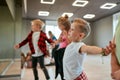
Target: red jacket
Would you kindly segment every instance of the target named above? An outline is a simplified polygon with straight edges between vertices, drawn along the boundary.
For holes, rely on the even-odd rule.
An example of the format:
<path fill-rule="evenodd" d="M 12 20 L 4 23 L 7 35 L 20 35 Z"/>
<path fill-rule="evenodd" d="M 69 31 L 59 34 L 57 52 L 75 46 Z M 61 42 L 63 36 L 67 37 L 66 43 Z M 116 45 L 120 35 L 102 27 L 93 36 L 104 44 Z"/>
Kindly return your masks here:
<path fill-rule="evenodd" d="M 52 40 L 47 38 L 46 34 L 42 31 L 41 30 L 38 42 L 38 46 L 41 51 L 42 51 L 44 55 L 48 55 L 47 49 L 46 46 L 46 42 L 45 41 L 49 42 L 47 43 L 52 43 L 53 41 Z M 31 31 L 25 40 L 24 40 L 20 43 L 19 44 L 20 48 L 21 47 L 27 43 L 29 43 L 29 47 L 33 55 L 35 52 L 34 47 L 32 41 L 32 37 L 33 31 Z"/>

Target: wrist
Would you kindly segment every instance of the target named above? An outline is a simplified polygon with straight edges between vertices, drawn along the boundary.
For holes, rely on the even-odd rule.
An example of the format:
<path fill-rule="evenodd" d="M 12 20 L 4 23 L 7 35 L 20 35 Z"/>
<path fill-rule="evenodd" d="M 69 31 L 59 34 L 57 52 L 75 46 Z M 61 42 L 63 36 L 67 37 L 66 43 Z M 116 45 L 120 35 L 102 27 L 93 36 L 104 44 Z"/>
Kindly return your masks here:
<path fill-rule="evenodd" d="M 102 53 L 101 51 L 102 56 L 107 56 L 105 53 L 105 49 L 103 47 L 102 49 Z"/>

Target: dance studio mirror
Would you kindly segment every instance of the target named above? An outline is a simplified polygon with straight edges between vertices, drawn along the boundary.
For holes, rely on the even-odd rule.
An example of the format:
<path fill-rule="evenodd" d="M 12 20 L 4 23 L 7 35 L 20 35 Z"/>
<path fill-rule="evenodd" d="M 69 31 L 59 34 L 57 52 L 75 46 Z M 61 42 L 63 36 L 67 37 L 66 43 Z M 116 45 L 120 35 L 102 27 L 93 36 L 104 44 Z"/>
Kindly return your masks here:
<path fill-rule="evenodd" d="M 13 47 L 16 42 L 17 38 L 16 37 L 20 34 L 16 34 L 19 33 L 21 24 L 22 7 L 21 4 L 23 2 L 19 2 L 22 0 L 0 0 L 0 38 L 1 36 L 0 41 L 0 80 L 19 80 L 20 78 L 20 68 L 21 64 L 20 59 L 20 55 L 19 51 L 17 52 L 15 51 Z"/>

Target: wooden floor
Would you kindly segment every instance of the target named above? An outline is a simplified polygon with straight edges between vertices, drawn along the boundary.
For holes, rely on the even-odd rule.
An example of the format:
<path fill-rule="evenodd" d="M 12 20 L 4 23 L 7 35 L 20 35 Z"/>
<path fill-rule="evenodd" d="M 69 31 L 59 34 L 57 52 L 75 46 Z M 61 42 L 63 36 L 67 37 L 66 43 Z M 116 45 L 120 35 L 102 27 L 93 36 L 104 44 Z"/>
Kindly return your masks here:
<path fill-rule="evenodd" d="M 1 72 L 1 74 L 0 74 L 0 80 L 21 80 L 20 74 L 21 74 L 21 69 L 20 69 L 20 65 L 22 65 L 20 64 L 21 63 L 20 60 L 12 60 L 12 61 L 2 61 L 2 63 L 0 64 L 0 68 L 2 72 Z M 5 65 L 7 65 L 5 66 Z M 2 65 L 2 66 L 1 66 Z"/>
<path fill-rule="evenodd" d="M 84 68 L 85 71 L 87 75 L 89 80 L 112 80 L 110 76 L 110 69 L 111 71 L 110 66 L 110 56 L 104 57 L 103 60 L 105 61 L 102 61 L 102 59 L 100 55 L 92 56 L 93 55 L 88 55 L 85 61 Z M 25 68 L 21 70 L 21 80 L 34 80 L 32 69 L 29 69 Z M 54 71 L 55 73 L 55 67 L 54 66 L 51 66 L 47 67 L 51 80 L 55 80 L 53 75 L 55 75 Z M 43 73 L 41 69 L 39 68 L 38 67 L 39 75 L 39 80 L 45 80 L 44 74 Z M 61 80 L 59 75 L 58 78 L 56 80 L 57 80 Z"/>
<path fill-rule="evenodd" d="M 2 72 L 6 69 L 4 68 L 8 68 L 7 67 L 10 63 L 12 61 L 0 61 L 0 74 L 2 74 Z"/>
<path fill-rule="evenodd" d="M 102 59 L 100 55 L 92 56 L 94 55 L 88 55 L 86 58 L 84 65 L 84 69 L 87 75 L 89 80 L 112 80 L 110 76 L 110 72 L 111 74 L 110 69 L 111 71 L 110 64 L 110 56 L 104 57 L 102 61 Z M 19 77 L 10 77 L 8 78 L 9 77 L 4 78 L 0 78 L 0 80 L 34 80 L 32 69 L 30 67 L 29 69 L 24 67 L 23 69 L 20 69 L 20 60 L 18 61 L 14 61 L 5 72 L 4 75 L 14 75 L 21 74 L 21 78 Z M 51 80 L 55 80 L 54 78 L 55 72 L 55 66 L 47 66 L 47 67 Z M 40 80 L 45 80 L 45 77 L 42 71 L 38 65 L 39 79 Z M 60 80 L 61 80 L 59 75 L 56 80 Z"/>
<path fill-rule="evenodd" d="M 21 64 L 20 60 L 13 62 L 9 68 L 6 72 L 5 75 L 16 75 L 21 74 L 21 70 L 20 66 Z"/>

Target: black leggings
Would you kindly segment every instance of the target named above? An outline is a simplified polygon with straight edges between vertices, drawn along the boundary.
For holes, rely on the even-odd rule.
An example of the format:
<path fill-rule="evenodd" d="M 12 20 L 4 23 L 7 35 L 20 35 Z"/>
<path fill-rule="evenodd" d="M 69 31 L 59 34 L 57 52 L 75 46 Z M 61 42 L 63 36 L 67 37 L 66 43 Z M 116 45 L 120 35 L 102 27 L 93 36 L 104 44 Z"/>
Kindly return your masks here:
<path fill-rule="evenodd" d="M 55 77 L 56 79 L 59 73 L 60 75 L 62 80 L 64 80 L 63 67 L 63 59 L 65 48 L 60 48 L 62 49 L 58 49 L 57 52 L 56 50 L 54 56 L 55 62 L 55 66 L 56 68 L 55 73 Z"/>
<path fill-rule="evenodd" d="M 60 45 L 56 45 L 55 48 L 52 49 L 52 59 L 54 57 L 55 53 L 59 46 Z"/>
<path fill-rule="evenodd" d="M 44 56 L 41 56 L 37 57 L 32 57 L 32 64 L 33 72 L 35 80 L 39 80 L 37 68 L 37 63 L 38 61 L 41 68 L 45 75 L 46 79 L 49 79 L 50 78 L 47 70 L 44 64 Z"/>

